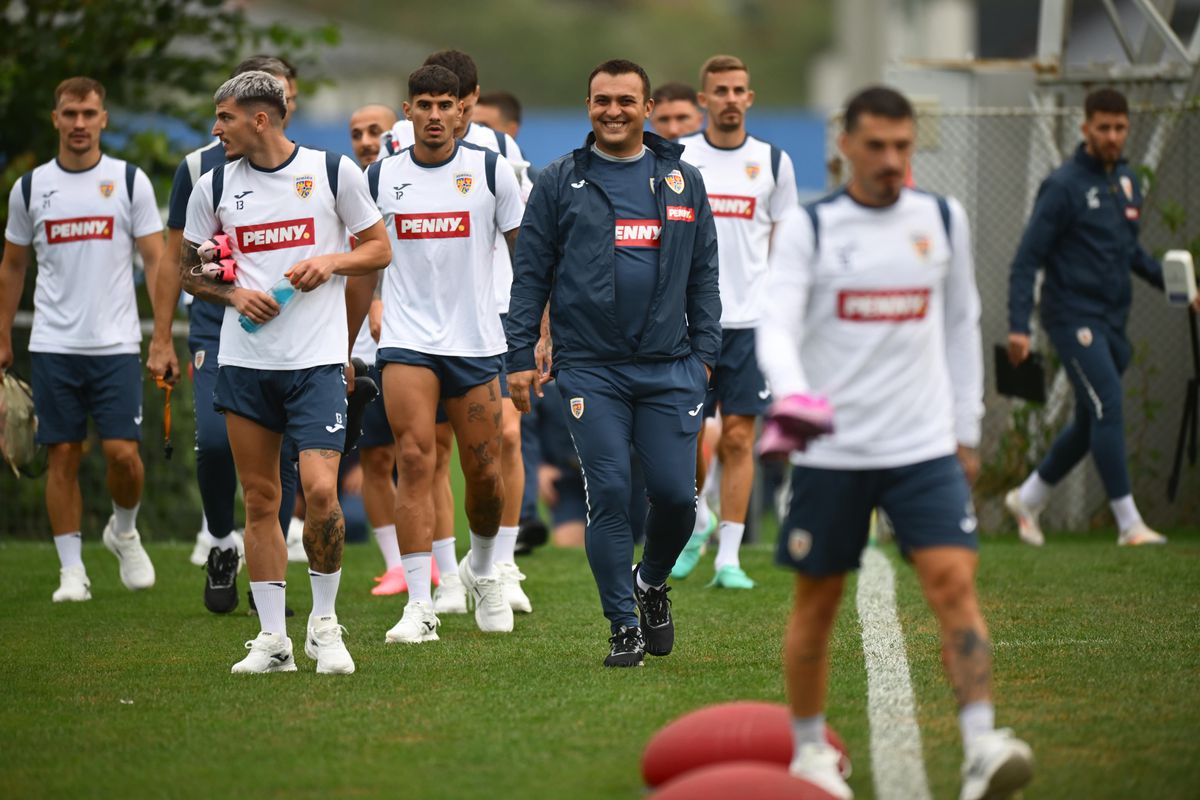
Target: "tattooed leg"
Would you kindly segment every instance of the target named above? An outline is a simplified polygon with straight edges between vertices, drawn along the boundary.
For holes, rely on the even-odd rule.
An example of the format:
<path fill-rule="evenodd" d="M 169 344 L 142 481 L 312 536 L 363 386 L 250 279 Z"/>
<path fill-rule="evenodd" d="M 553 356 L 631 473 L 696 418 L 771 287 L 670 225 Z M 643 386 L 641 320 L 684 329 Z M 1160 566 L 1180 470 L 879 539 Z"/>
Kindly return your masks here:
<path fill-rule="evenodd" d="M 977 557 L 975 551 L 954 547 L 934 547 L 915 551 L 913 555 L 913 563 L 928 602 L 938 620 L 941 634 L 943 664 L 959 705 L 991 699 L 992 649 L 986 625 L 979 608 L 974 582 Z"/>
<path fill-rule="evenodd" d="M 498 530 L 503 502 L 500 469 L 501 443 L 501 411 L 497 379 L 486 384 L 474 387 L 464 396 L 445 400 L 445 407 L 459 444 L 460 458 L 466 485 L 466 510 L 471 530 L 478 535 L 486 537 L 494 536 Z"/>
<path fill-rule="evenodd" d="M 300 475 L 305 494 L 306 504 L 304 543 L 310 566 L 314 571 L 327 574 L 337 571 L 341 566 L 345 534 L 344 521 L 337 497 L 337 477 L 340 453 L 330 450 L 305 450 L 300 453 Z"/>

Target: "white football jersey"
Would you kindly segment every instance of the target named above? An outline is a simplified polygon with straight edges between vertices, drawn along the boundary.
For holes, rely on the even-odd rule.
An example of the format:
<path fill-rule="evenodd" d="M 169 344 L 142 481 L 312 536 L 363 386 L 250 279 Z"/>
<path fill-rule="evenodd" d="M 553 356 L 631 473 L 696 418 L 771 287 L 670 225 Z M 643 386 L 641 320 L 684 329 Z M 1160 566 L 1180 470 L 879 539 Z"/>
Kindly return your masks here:
<path fill-rule="evenodd" d="M 486 126 L 471 122 L 461 140 L 499 153 L 513 166 L 520 188 L 522 201 L 527 201 L 532 189 L 532 183 L 528 176 L 528 164 L 516 142 L 510 135 L 496 131 Z M 513 275 L 511 259 L 501 231 L 494 244 L 495 291 L 497 312 L 505 315 L 509 307 Z M 415 140 L 412 121 L 405 119 L 397 122 L 391 130 L 392 135 L 391 154 L 412 146 Z M 380 159 L 389 155 L 388 148 L 380 147 Z"/>
<path fill-rule="evenodd" d="M 14 244 L 34 247 L 38 269 L 34 297 L 34 318 L 29 347 L 30 352 L 95 355 L 139 354 L 141 335 L 137 310 L 132 265 L 134 239 L 161 232 L 163 225 L 149 178 L 138 168 L 103 154 L 95 167 L 79 172 L 64 170 L 55 159 L 39 166 L 12 187 L 5 238 Z"/>
<path fill-rule="evenodd" d="M 363 173 L 349 158 L 298 146 L 290 159 L 274 170 L 260 170 L 241 157 L 201 176 L 189 201 L 184 239 L 198 244 L 221 230 L 230 236 L 237 266 L 236 286 L 267 292 L 298 262 L 312 257 L 346 251 L 348 244 L 347 230 L 358 234 L 381 219 L 367 189 Z M 294 370 L 346 362 L 348 339 L 343 277 L 335 275 L 311 292 L 298 293 L 278 316 L 250 334 L 238 324 L 238 312 L 231 306 L 226 308 L 221 330 L 219 364 L 270 370 Z M 220 175 L 220 197 L 214 208 L 214 182 Z M 329 164 L 336 164 L 337 187 L 331 185 Z"/>
<path fill-rule="evenodd" d="M 469 357 L 490 356 L 506 352 L 506 341 L 495 306 L 493 251 L 497 234 L 517 228 L 525 211 L 516 177 L 501 155 L 460 141 L 448 161 L 428 166 L 414 160 L 412 147 L 370 166 L 367 173 L 392 241 L 392 263 L 384 274 L 382 335 L 378 346 L 404 348 L 430 354 Z"/>
<path fill-rule="evenodd" d="M 835 433 L 812 441 L 805 452 L 793 454 L 793 463 L 822 468 L 861 469 L 902 466 L 954 453 L 958 444 L 977 446 L 983 409 L 983 375 L 980 330 L 980 303 L 975 281 L 968 221 L 958 201 L 947 200 L 949 236 L 937 196 L 904 188 L 898 201 L 888 208 L 864 207 L 843 191 L 789 215 L 776 229 L 764 297 L 762 318 L 756 334 L 758 360 L 776 396 L 805 392 L 826 394 L 833 408 Z M 816 216 L 818 231 L 814 237 L 814 223 L 806 209 Z"/>
<path fill-rule="evenodd" d="M 357 336 L 351 348 L 351 357 L 362 359 L 369 366 L 375 363 L 377 351 L 377 344 L 370 333 L 369 317 L 364 317 Z"/>
<path fill-rule="evenodd" d="M 685 148 L 682 159 L 701 170 L 717 229 L 720 270 L 719 280 L 722 305 L 721 327 L 728 329 L 752 328 L 757 324 L 763 278 L 767 274 L 771 229 L 788 211 L 798 207 L 798 197 L 792 161 L 786 153 L 770 144 L 748 135 L 741 146 L 734 148 L 717 147 L 709 142 L 704 132 L 678 139 Z"/>

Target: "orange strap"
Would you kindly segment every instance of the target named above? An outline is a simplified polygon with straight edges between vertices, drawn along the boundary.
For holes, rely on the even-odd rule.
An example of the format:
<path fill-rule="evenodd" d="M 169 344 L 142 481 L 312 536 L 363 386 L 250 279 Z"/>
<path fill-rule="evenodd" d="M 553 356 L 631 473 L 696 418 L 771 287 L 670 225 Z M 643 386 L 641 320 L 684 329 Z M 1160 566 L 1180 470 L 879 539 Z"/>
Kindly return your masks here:
<path fill-rule="evenodd" d="M 161 378 L 155 378 L 157 386 L 165 392 L 164 399 L 164 451 L 165 457 L 170 460 L 173 450 L 171 439 L 171 395 L 174 387 Z"/>

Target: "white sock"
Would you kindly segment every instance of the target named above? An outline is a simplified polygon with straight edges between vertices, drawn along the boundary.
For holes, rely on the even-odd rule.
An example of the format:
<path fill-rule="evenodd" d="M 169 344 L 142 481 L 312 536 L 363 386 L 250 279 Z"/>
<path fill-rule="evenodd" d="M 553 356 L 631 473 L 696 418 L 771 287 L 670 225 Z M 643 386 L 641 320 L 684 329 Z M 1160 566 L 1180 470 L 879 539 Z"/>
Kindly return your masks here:
<path fill-rule="evenodd" d="M 1123 497 L 1110 500 L 1110 507 L 1115 518 L 1120 532 L 1126 532 L 1143 521 L 1131 494 Z"/>
<path fill-rule="evenodd" d="M 432 544 L 433 556 L 436 560 L 440 575 L 444 576 L 451 575 L 458 577 L 458 562 L 456 552 L 456 538 L 452 536 L 444 539 L 434 540 Z"/>
<path fill-rule="evenodd" d="M 1023 505 L 1032 510 L 1039 511 L 1044 508 L 1049 498 L 1050 493 L 1053 487 L 1042 479 L 1035 469 L 1020 487 L 1019 492 L 1019 497 Z"/>
<path fill-rule="evenodd" d="M 82 539 L 80 532 L 72 532 L 58 535 L 53 537 L 60 561 L 61 568 L 82 567 L 83 563 L 81 555 Z"/>
<path fill-rule="evenodd" d="M 471 547 L 469 554 L 469 563 L 471 570 L 476 577 L 487 577 L 492 575 L 495 549 L 495 537 L 485 537 L 469 532 Z"/>
<path fill-rule="evenodd" d="M 340 583 L 341 569 L 329 574 L 320 573 L 310 569 L 309 574 L 312 588 L 313 606 L 311 618 L 335 615 L 335 603 Z"/>
<path fill-rule="evenodd" d="M 202 519 L 199 534 L 201 541 L 211 540 L 211 536 L 206 515 L 202 513 Z"/>
<path fill-rule="evenodd" d="M 718 529 L 719 545 L 717 554 L 715 558 L 715 566 L 718 570 L 726 566 L 740 567 L 738 551 L 744 534 L 745 525 L 728 521 L 720 521 Z"/>
<path fill-rule="evenodd" d="M 391 570 L 402 565 L 402 559 L 395 527 L 394 525 L 383 525 L 374 529 L 374 534 L 381 553 L 384 557 L 386 570 Z"/>
<path fill-rule="evenodd" d="M 126 535 L 131 533 L 135 530 L 137 513 L 140 507 L 140 503 L 129 509 L 121 507 L 114 501 L 112 505 L 114 517 L 114 532 L 119 535 Z"/>
<path fill-rule="evenodd" d="M 250 586 L 258 613 L 262 631 L 281 635 L 286 637 L 285 610 L 286 581 L 251 581 Z"/>
<path fill-rule="evenodd" d="M 493 563 L 515 563 L 515 549 L 519 528 L 515 526 L 501 526 L 496 534 L 493 556 Z"/>
<path fill-rule="evenodd" d="M 636 573 L 636 581 L 638 588 L 644 592 L 653 589 L 661 588 L 663 584 L 659 586 L 652 586 L 644 581 L 641 576 L 641 571 L 639 568 Z"/>
<path fill-rule="evenodd" d="M 964 749 L 968 748 L 973 740 L 980 735 L 994 730 L 994 705 L 989 701 L 977 701 L 964 705 L 959 712 L 959 723 Z"/>
<path fill-rule="evenodd" d="M 803 718 L 793 717 L 791 721 L 792 727 L 794 754 L 798 755 L 801 747 L 805 745 L 822 744 L 826 743 L 825 730 L 825 714 L 819 714 Z"/>
<path fill-rule="evenodd" d="M 210 547 L 216 547 L 223 551 L 231 550 L 236 548 L 236 541 L 232 533 L 220 538 L 213 537 L 209 533 Z"/>
<path fill-rule="evenodd" d="M 706 531 L 711 521 L 712 514 L 705 497 L 702 494 L 698 499 L 696 517 L 693 529 L 693 535 L 699 534 Z"/>
<path fill-rule="evenodd" d="M 422 602 L 432 604 L 431 588 L 432 568 L 432 552 L 403 554 L 402 561 L 408 587 L 408 594 L 409 602 Z"/>

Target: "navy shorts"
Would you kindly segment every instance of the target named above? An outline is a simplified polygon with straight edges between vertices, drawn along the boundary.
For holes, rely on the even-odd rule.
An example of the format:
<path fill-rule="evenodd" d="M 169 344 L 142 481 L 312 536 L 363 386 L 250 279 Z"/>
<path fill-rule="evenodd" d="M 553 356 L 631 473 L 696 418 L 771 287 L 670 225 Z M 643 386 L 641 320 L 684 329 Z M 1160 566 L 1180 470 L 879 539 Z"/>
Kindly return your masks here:
<path fill-rule="evenodd" d="M 377 353 L 377 364 L 381 373 L 388 362 L 425 368 L 434 372 L 440 382 L 440 399 L 461 397 L 477 386 L 487 384 L 501 372 L 501 356 L 469 357 L 434 355 L 409 349 L 388 347 L 379 349 Z"/>
<path fill-rule="evenodd" d="M 578 470 L 562 469 L 562 475 L 554 482 L 558 495 L 558 502 L 550 509 L 554 527 L 573 522 L 586 522 L 587 514 L 586 494 L 582 475 Z"/>
<path fill-rule="evenodd" d="M 386 408 L 383 393 L 382 375 L 377 366 L 372 365 L 368 370 L 368 376 L 374 380 L 379 388 L 380 394 L 370 403 L 365 408 L 362 421 L 362 433 L 358 443 L 358 448 L 367 448 L 394 445 L 394 438 L 386 414 Z"/>
<path fill-rule="evenodd" d="M 335 450 L 340 453 L 344 449 L 347 402 L 347 388 L 342 365 L 324 365 L 300 370 L 267 370 L 230 366 L 220 366 L 213 395 L 213 406 L 219 413 L 232 412 L 293 440 L 298 451 L 317 449 Z"/>
<path fill-rule="evenodd" d="M 954 546 L 977 549 L 976 520 L 968 484 L 956 456 L 946 456 L 915 464 L 885 469 L 848 470 L 793 466 L 791 503 L 777 543 L 777 563 L 814 577 L 840 574 L 857 569 L 868 537 L 872 509 L 883 508 L 892 524 L 902 553 L 907 558 L 912 551 L 937 546 Z"/>
<path fill-rule="evenodd" d="M 47 445 L 87 440 L 87 419 L 90 414 L 101 440 L 141 440 L 142 404 L 142 376 L 140 358 L 135 353 L 98 356 L 33 352 L 31 356 L 31 385 L 37 423 L 36 442 Z"/>
<path fill-rule="evenodd" d="M 761 416 L 769 406 L 772 398 L 764 377 L 759 368 L 756 355 L 754 329 L 724 329 L 722 333 L 722 345 L 716 368 L 714 370 L 705 402 L 705 417 L 715 417 L 720 404 L 720 413 L 724 415 Z"/>

